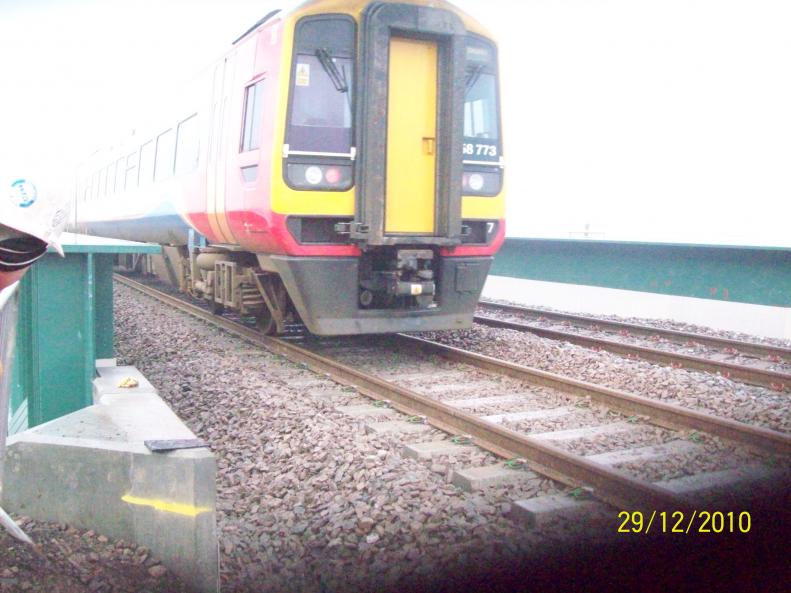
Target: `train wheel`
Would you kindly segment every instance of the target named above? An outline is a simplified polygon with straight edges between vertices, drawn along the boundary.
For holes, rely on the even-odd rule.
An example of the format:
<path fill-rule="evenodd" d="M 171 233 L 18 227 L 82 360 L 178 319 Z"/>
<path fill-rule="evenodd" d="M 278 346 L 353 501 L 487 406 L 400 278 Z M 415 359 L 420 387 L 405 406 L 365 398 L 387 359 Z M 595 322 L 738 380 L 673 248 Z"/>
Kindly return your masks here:
<path fill-rule="evenodd" d="M 256 326 L 260 332 L 266 335 L 275 335 L 277 332 L 277 325 L 273 316 L 268 308 L 265 305 L 262 312 L 256 317 Z"/>
<path fill-rule="evenodd" d="M 225 309 L 223 305 L 212 298 L 208 299 L 208 305 L 210 312 L 214 315 L 222 315 Z"/>

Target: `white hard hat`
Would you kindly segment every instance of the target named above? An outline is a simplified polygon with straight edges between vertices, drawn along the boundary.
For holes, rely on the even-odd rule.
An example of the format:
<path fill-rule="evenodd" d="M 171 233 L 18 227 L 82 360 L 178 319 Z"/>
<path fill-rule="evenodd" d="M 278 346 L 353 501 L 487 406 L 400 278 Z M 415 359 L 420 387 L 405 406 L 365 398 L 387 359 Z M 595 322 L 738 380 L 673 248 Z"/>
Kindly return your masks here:
<path fill-rule="evenodd" d="M 55 194 L 47 190 L 45 186 L 39 187 L 30 178 L 20 177 L 0 177 L 3 184 L 0 188 L 0 224 L 37 238 L 51 246 L 63 257 L 63 250 L 58 240 L 68 220 L 69 206 L 66 201 L 58 200 Z"/>

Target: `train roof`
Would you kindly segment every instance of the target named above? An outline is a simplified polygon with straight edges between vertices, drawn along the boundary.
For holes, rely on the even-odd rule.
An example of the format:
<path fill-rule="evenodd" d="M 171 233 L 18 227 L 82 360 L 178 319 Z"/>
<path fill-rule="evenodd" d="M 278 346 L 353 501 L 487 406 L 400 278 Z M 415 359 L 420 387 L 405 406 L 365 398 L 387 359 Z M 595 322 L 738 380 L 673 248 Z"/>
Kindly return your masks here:
<path fill-rule="evenodd" d="M 342 13 L 351 14 L 359 17 L 365 8 L 370 4 L 377 1 L 381 2 L 420 5 L 446 9 L 452 11 L 460 17 L 468 30 L 491 39 L 494 35 L 473 17 L 454 4 L 445 0 L 294 0 L 290 2 L 286 0 L 281 9 L 273 9 L 233 41 L 234 45 L 277 17 L 297 19 L 306 15 L 325 13 Z"/>

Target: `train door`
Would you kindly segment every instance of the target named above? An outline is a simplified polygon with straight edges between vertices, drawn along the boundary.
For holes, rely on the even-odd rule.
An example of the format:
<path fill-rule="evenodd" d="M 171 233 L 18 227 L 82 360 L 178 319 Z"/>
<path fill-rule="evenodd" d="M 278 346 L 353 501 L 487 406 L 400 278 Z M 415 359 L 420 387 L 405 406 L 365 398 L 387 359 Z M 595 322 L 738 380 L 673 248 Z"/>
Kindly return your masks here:
<path fill-rule="evenodd" d="M 459 245 L 461 239 L 462 145 L 467 32 L 458 16 L 448 10 L 436 7 L 382 2 L 372 4 L 364 11 L 361 50 L 362 91 L 357 102 L 358 144 L 361 148 L 357 172 L 356 215 L 350 234 L 352 239 L 373 246 L 402 245 Z"/>
<path fill-rule="evenodd" d="M 387 125 L 387 161 L 385 207 L 385 234 L 435 234 L 436 188 L 437 72 L 438 47 L 436 42 L 395 37 L 390 38 Z"/>
<path fill-rule="evenodd" d="M 208 217 L 208 222 L 214 237 L 210 237 L 217 242 L 232 242 L 232 237 L 225 218 L 226 158 L 226 131 L 224 123 L 228 106 L 228 92 L 231 76 L 228 70 L 227 58 L 217 65 L 214 74 L 212 85 L 211 119 L 210 139 L 207 163 L 207 197 L 206 210 Z"/>

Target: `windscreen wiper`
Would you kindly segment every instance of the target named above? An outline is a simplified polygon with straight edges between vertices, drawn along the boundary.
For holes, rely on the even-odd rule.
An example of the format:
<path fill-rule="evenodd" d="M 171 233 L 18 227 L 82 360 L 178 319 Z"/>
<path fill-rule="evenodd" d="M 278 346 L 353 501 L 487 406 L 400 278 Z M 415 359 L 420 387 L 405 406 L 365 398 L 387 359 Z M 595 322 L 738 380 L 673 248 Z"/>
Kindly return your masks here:
<path fill-rule="evenodd" d="M 331 54 L 325 49 L 321 48 L 316 50 L 315 54 L 325 72 L 332 82 L 336 90 L 343 93 L 347 93 L 349 89 L 344 68 L 341 72 L 333 60 Z"/>
<path fill-rule="evenodd" d="M 473 88 L 480 78 L 484 68 L 484 65 L 480 64 L 468 70 L 465 82 L 465 95 Z"/>

